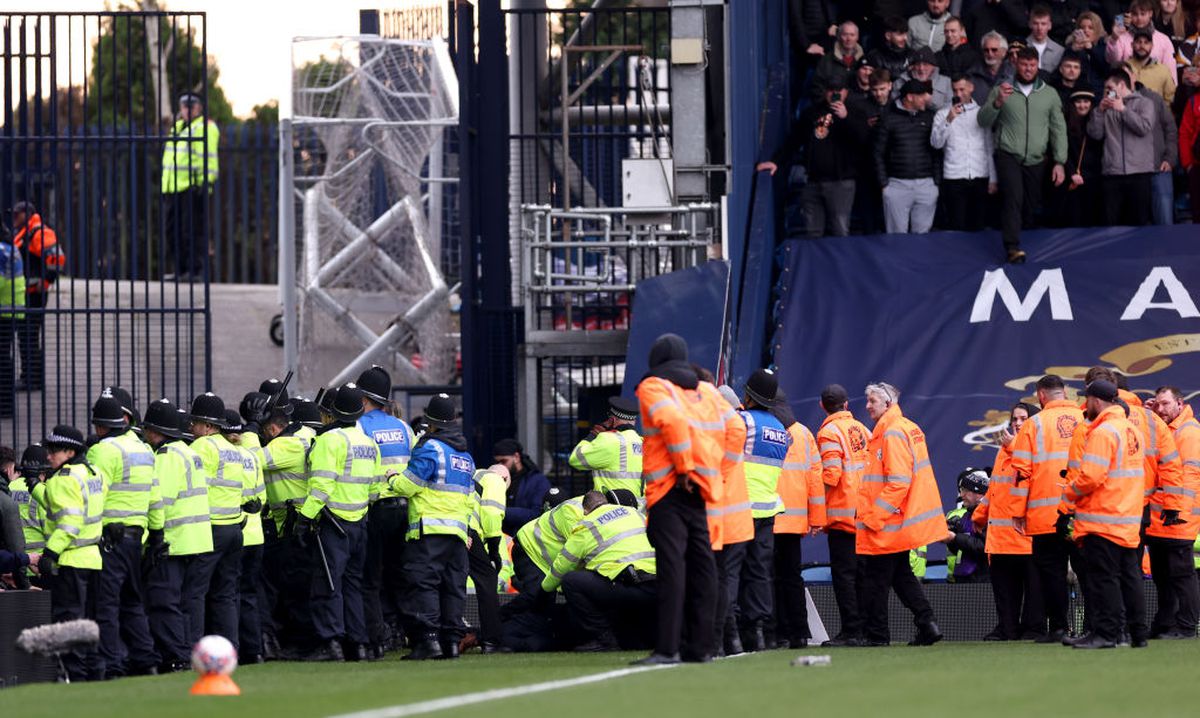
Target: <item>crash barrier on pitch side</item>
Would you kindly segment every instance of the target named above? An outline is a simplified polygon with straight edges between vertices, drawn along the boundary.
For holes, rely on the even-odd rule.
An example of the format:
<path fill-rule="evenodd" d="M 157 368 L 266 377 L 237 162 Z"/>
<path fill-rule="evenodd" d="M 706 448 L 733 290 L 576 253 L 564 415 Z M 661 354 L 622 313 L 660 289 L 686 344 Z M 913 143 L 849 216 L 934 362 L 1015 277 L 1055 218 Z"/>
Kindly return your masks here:
<path fill-rule="evenodd" d="M 49 591 L 0 591 L 0 688 L 32 683 L 54 681 L 57 675 L 57 667 L 52 658 L 28 654 L 17 647 L 16 640 L 22 630 L 47 623 L 51 621 L 50 595 Z"/>

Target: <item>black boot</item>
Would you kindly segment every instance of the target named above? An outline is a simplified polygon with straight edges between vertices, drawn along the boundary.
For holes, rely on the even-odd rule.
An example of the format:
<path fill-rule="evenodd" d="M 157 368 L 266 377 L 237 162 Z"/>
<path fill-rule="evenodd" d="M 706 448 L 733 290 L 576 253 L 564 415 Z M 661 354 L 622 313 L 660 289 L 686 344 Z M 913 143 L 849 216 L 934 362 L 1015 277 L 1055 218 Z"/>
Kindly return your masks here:
<path fill-rule="evenodd" d="M 918 631 L 917 636 L 907 645 L 914 646 L 931 646 L 943 639 L 943 635 L 935 622 L 931 621 L 925 624 L 918 625 Z"/>
<path fill-rule="evenodd" d="M 311 662 L 343 662 L 345 659 L 341 643 L 336 639 L 330 639 L 317 647 L 317 648 L 305 655 L 303 660 Z"/>
<path fill-rule="evenodd" d="M 412 651 L 408 654 L 402 657 L 402 660 L 420 660 L 437 659 L 442 657 L 442 648 L 437 638 L 436 634 L 427 634 L 423 639 L 413 645 Z"/>
<path fill-rule="evenodd" d="M 749 633 L 750 649 L 753 652 L 762 652 L 767 650 L 767 643 L 762 622 L 755 622 L 751 628 Z"/>
<path fill-rule="evenodd" d="M 1072 644 L 1072 647 L 1076 649 L 1099 649 L 1112 648 L 1116 647 L 1116 643 L 1106 639 L 1093 632 L 1082 637 Z"/>
<path fill-rule="evenodd" d="M 449 640 L 441 642 L 442 653 L 437 659 L 448 660 L 458 659 L 460 655 L 459 646 L 459 641 L 455 640 Z"/>
<path fill-rule="evenodd" d="M 634 661 L 631 665 L 639 665 L 643 666 L 656 665 L 674 665 L 681 662 L 679 655 L 677 654 L 670 656 L 657 653 L 653 653 L 645 658 Z"/>
<path fill-rule="evenodd" d="M 262 656 L 265 661 L 274 661 L 280 659 L 281 648 L 277 638 L 273 633 L 267 633 L 263 635 L 262 646 Z"/>
<path fill-rule="evenodd" d="M 724 646 L 725 654 L 730 656 L 741 654 L 745 652 L 739 631 L 730 624 L 727 624 L 724 633 Z"/>

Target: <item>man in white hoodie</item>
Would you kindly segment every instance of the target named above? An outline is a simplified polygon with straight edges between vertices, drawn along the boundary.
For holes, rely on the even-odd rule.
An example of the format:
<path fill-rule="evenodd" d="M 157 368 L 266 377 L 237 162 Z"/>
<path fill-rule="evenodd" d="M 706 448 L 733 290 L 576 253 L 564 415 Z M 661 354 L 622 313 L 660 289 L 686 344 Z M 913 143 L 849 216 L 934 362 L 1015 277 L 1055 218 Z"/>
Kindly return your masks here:
<path fill-rule="evenodd" d="M 997 180 L 993 154 L 993 138 L 990 130 L 979 125 L 977 118 L 979 107 L 973 99 L 974 85 L 969 77 L 961 75 L 952 78 L 953 104 L 939 110 L 935 115 L 930 141 L 932 146 L 943 151 L 943 179 L 940 190 L 943 207 L 945 229 L 961 231 L 977 231 L 983 229 L 988 195 L 997 192 Z"/>

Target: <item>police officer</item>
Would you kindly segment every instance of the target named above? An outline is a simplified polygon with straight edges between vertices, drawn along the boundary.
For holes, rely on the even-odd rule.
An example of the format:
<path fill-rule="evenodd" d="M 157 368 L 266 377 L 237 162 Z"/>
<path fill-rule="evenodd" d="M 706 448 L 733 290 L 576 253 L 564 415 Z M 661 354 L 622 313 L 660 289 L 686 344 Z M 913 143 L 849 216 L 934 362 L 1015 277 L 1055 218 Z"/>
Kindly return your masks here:
<path fill-rule="evenodd" d="M 106 487 L 103 512 L 102 571 L 98 579 L 96 594 L 96 614 L 101 633 L 100 650 L 107 677 L 156 673 L 160 660 L 152 640 L 144 608 L 141 562 L 142 545 L 150 506 L 160 501 L 159 488 L 154 476 L 154 454 L 133 432 L 118 400 L 101 396 L 92 407 L 92 422 L 99 441 L 87 451 L 87 461 L 100 474 Z"/>
<path fill-rule="evenodd" d="M 263 586 L 266 611 L 273 619 L 264 622 L 263 657 L 270 661 L 281 656 L 284 649 L 298 655 L 314 648 L 303 640 L 312 633 L 308 602 L 311 568 L 308 551 L 300 545 L 292 530 L 296 520 L 296 511 L 306 498 L 308 477 L 307 456 L 317 431 L 301 423 L 307 406 L 319 417 L 312 402 L 283 400 L 277 393 L 266 409 L 267 415 L 261 426 L 263 444 L 261 458 L 269 515 L 265 532 Z"/>
<path fill-rule="evenodd" d="M 38 565 L 39 572 L 50 587 L 52 621 L 57 622 L 95 618 L 95 585 L 102 566 L 100 551 L 102 513 L 104 509 L 104 481 L 84 458 L 84 436 L 77 428 L 58 424 L 44 441 L 52 473 L 46 481 L 41 498 L 46 508 L 46 545 Z M 71 681 L 100 680 L 104 674 L 103 662 L 95 649 L 79 649 L 62 657 L 62 663 Z"/>
<path fill-rule="evenodd" d="M 476 470 L 473 477 L 472 506 L 468 535 L 468 575 L 474 584 L 480 616 L 479 646 L 485 655 L 499 650 L 501 634 L 499 603 L 497 592 L 499 573 L 503 565 L 501 553 L 502 528 L 509 477 L 507 468 L 500 463 L 485 469 Z"/>
<path fill-rule="evenodd" d="M 193 643 L 201 637 L 202 631 L 223 636 L 237 647 L 239 639 L 239 594 L 243 541 L 242 530 L 244 491 L 254 487 L 254 478 L 246 475 L 241 452 L 220 433 L 226 422 L 226 409 L 222 399 L 210 391 L 195 397 L 191 405 L 190 422 L 195 439 L 190 446 L 201 459 L 207 485 L 213 537 L 213 551 L 200 557 L 200 569 L 209 571 L 210 578 L 203 621 L 191 626 Z"/>
<path fill-rule="evenodd" d="M 251 484 L 243 490 L 243 508 L 245 519 L 242 528 L 243 543 L 239 592 L 239 664 L 264 663 L 259 591 L 261 584 L 264 539 L 262 515 L 263 502 L 266 496 L 262 468 L 254 450 L 258 444 L 257 435 L 244 432 L 241 417 L 238 411 L 227 410 L 222 434 L 242 455 L 242 467 Z"/>
<path fill-rule="evenodd" d="M 43 311 L 47 305 L 50 289 L 65 266 L 66 257 L 57 241 L 56 232 L 44 224 L 35 207 L 30 202 L 22 201 L 15 204 L 12 210 L 14 232 L 13 245 L 20 252 L 25 275 L 23 304 L 33 311 L 27 311 L 19 322 L 19 331 L 22 376 L 21 389 L 28 391 L 42 391 L 44 384 L 44 354 L 42 344 L 42 330 L 45 316 Z"/>
<path fill-rule="evenodd" d="M 314 565 L 310 596 L 312 616 L 319 646 L 305 658 L 315 661 L 340 661 L 345 659 L 341 640 L 350 642 L 355 660 L 366 660 L 368 638 L 363 608 L 362 583 L 367 541 L 366 518 L 369 502 L 378 496 L 382 475 L 378 445 L 355 424 L 363 412 L 362 393 L 352 382 L 337 389 L 333 407 L 334 423 L 315 438 L 311 453 L 307 496 L 298 513 L 295 532 L 306 541 L 311 538 Z"/>
<path fill-rule="evenodd" d="M 27 553 L 40 554 L 45 546 L 44 528 L 46 517 L 44 506 L 34 498 L 32 488 L 43 485 L 46 475 L 50 470 L 46 449 L 40 444 L 35 443 L 25 449 L 17 469 L 20 474 L 9 483 L 9 490 L 13 499 L 17 506 Z M 18 582 L 18 587 L 28 587 L 29 578 L 23 575 L 14 577 Z M 40 586 L 45 582 L 39 579 L 35 583 Z"/>
<path fill-rule="evenodd" d="M 363 598 L 372 652 L 378 657 L 401 641 L 394 626 L 399 626 L 400 583 L 404 538 L 407 528 L 407 502 L 389 487 L 384 484 L 378 500 L 369 508 L 366 564 L 364 569 Z M 391 415 L 384 410 L 390 403 L 392 384 L 390 375 L 382 367 L 374 366 L 361 373 L 356 383 L 363 396 L 363 413 L 358 423 L 360 429 L 379 445 L 383 470 L 400 472 L 407 468 L 414 441 L 412 429 L 401 419 Z"/>
<path fill-rule="evenodd" d="M 554 596 L 541 591 L 542 581 L 550 572 L 553 561 L 584 514 L 582 496 L 569 498 L 567 493 L 558 488 L 552 488 L 543 500 L 544 513 L 521 527 L 514 538 L 512 553 L 514 576 L 513 582 L 520 595 L 512 602 L 519 605 L 530 605 L 538 610 L 547 611 L 553 606 Z"/>
<path fill-rule="evenodd" d="M 195 94 L 185 93 L 179 97 L 178 119 L 172 127 L 163 148 L 161 190 L 168 205 L 170 244 L 176 248 L 179 279 L 202 279 L 207 251 L 207 201 L 217 180 L 219 167 L 218 159 L 219 131 L 215 123 L 205 119 L 202 99 Z"/>
<path fill-rule="evenodd" d="M 609 401 L 609 416 L 605 421 L 593 426 L 586 438 L 579 442 L 571 454 L 569 461 L 572 468 L 592 472 L 594 490 L 602 492 L 615 489 L 629 490 L 639 497 L 644 495 L 642 476 L 642 439 L 635 429 L 638 412 L 637 402 L 619 397 L 611 397 Z"/>
<path fill-rule="evenodd" d="M 15 410 L 15 340 L 24 321 L 25 314 L 23 310 L 26 300 L 26 283 L 22 258 L 18 250 L 8 242 L 0 241 L 0 418 L 13 417 Z"/>
<path fill-rule="evenodd" d="M 148 407 L 143 424 L 144 438 L 154 451 L 155 478 L 159 485 L 160 502 L 148 514 L 149 538 L 145 551 L 147 608 L 150 629 L 161 657 L 163 671 L 189 670 L 191 648 L 189 624 L 194 620 L 203 622 L 203 606 L 208 587 L 207 577 L 195 569 L 199 557 L 212 552 L 213 544 L 207 485 L 204 478 L 202 460 L 182 439 L 181 418 L 175 406 L 166 399 L 160 399 Z"/>
<path fill-rule="evenodd" d="M 619 645 L 618 635 L 640 645 L 654 632 L 640 629 L 646 618 L 654 615 L 656 562 L 654 550 L 647 537 L 645 521 L 636 509 L 636 500 L 631 492 L 623 491 L 634 506 L 615 505 L 601 493 L 592 490 L 581 498 L 585 515 L 554 560 L 550 573 L 542 582 L 542 590 L 552 592 L 562 585 L 572 623 L 588 640 L 576 647 L 576 651 L 600 651 L 616 649 Z"/>
<path fill-rule="evenodd" d="M 739 413 L 746 425 L 747 433 L 743 463 L 755 529 L 754 540 L 748 544 L 742 570 L 740 592 L 738 600 L 738 619 L 744 646 L 753 651 L 764 651 L 767 646 L 764 634 L 764 624 L 774 613 L 773 593 L 774 533 L 775 516 L 784 509 L 778 493 L 778 482 L 792 439 L 786 428 L 770 411 L 778 390 L 778 380 L 772 371 L 760 368 L 752 374 L 745 387 L 743 403 L 746 408 Z"/>
<path fill-rule="evenodd" d="M 457 658 L 462 628 L 468 558 L 466 545 L 475 467 L 452 401 L 445 393 L 431 398 L 424 413 L 428 428 L 415 447 L 409 466 L 403 473 L 389 473 L 390 486 L 409 501 L 409 525 L 404 560 L 406 590 L 405 603 L 409 620 L 418 633 L 412 637 L 413 650 L 403 659 Z"/>

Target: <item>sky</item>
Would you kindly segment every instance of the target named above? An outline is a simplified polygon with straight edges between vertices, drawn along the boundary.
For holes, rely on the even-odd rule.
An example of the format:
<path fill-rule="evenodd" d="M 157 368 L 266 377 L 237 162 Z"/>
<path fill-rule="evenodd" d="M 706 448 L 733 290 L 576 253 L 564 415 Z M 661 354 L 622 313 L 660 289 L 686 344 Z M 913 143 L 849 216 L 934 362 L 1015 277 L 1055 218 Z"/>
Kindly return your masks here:
<path fill-rule="evenodd" d="M 284 98 L 289 92 L 292 38 L 298 36 L 357 35 L 359 7 L 403 7 L 404 0 L 376 3 L 365 0 L 360 4 L 341 0 L 166 0 L 165 9 L 176 11 L 205 11 L 207 15 L 208 48 L 210 57 L 221 68 L 219 81 L 238 116 L 248 116 L 254 105 Z M 2 11 L 99 11 L 107 9 L 105 0 L 5 0 Z M 77 67 L 72 68 L 77 82 L 84 75 L 86 58 L 76 52 Z"/>

